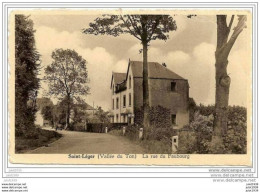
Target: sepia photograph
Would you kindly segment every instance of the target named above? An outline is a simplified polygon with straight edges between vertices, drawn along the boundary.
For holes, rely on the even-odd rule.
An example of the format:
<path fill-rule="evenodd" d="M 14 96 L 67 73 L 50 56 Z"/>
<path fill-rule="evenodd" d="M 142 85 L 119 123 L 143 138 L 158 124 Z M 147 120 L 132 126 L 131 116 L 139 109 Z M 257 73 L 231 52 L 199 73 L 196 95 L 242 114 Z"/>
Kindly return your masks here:
<path fill-rule="evenodd" d="M 217 192 L 221 191 L 258 192 L 259 179 L 258 168 L 258 106 L 259 69 L 258 64 L 259 51 L 258 46 L 259 2 L 228 1 L 200 2 L 196 0 L 177 2 L 119 1 L 109 2 L 98 0 L 93 2 L 80 0 L 76 2 L 58 0 L 54 2 L 18 2 L 6 0 L 2 2 L 1 23 L 1 56 L 0 100 L 1 104 L 0 117 L 2 128 L 0 132 L 1 142 L 1 183 L 2 191 L 10 192 L 83 191 L 133 191 L 137 189 L 144 191 L 186 191 Z"/>
<path fill-rule="evenodd" d="M 12 145 L 16 154 L 67 154 L 67 158 L 91 158 L 91 154 L 108 157 L 113 154 L 142 154 L 143 159 L 150 154 L 162 154 L 188 159 L 191 154 L 250 154 L 251 130 L 251 47 L 251 27 L 250 12 L 242 11 L 210 12 L 188 11 L 124 11 L 120 10 L 108 11 L 51 11 L 35 10 L 30 12 L 13 12 L 10 32 L 14 34 L 13 48 L 15 73 L 14 80 L 15 84 L 14 137 Z"/>

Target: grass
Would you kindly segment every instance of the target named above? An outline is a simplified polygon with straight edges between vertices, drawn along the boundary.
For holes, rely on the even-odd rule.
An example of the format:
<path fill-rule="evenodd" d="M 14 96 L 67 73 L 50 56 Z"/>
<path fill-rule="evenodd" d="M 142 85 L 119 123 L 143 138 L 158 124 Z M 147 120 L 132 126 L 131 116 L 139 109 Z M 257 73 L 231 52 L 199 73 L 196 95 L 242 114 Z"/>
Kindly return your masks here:
<path fill-rule="evenodd" d="M 60 138 L 61 138 L 62 135 L 54 131 L 50 131 L 41 129 L 42 128 L 39 128 L 35 129 L 33 137 L 28 137 L 30 138 L 23 136 L 15 137 L 15 152 L 18 153 L 25 153 L 26 151 L 35 149 L 39 147 L 45 146 L 55 141 Z"/>

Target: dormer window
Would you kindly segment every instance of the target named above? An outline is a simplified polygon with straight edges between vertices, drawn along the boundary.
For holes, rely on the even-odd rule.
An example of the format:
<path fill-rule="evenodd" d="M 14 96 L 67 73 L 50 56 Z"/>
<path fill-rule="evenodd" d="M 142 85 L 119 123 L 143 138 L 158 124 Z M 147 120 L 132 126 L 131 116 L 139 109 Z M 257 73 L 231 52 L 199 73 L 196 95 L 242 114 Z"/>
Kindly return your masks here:
<path fill-rule="evenodd" d="M 129 89 L 131 89 L 131 76 L 129 76 Z"/>

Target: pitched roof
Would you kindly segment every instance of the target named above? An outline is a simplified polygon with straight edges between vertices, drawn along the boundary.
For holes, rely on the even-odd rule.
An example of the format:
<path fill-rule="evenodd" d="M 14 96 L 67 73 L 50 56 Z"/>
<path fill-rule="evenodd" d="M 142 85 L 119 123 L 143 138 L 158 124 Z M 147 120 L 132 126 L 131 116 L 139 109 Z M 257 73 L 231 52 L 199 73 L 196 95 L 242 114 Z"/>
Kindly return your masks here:
<path fill-rule="evenodd" d="M 148 62 L 148 74 L 149 78 L 155 78 L 172 79 L 180 79 L 184 80 L 185 79 L 167 68 L 156 62 Z M 136 77 L 143 77 L 143 62 L 141 61 L 130 61 L 131 69 L 132 67 L 133 76 Z"/>
<path fill-rule="evenodd" d="M 113 72 L 113 76 L 115 83 L 115 84 L 122 83 L 126 78 L 126 73 L 121 73 Z"/>
<path fill-rule="evenodd" d="M 91 106 L 87 103 L 86 104 L 86 110 L 97 110 Z"/>

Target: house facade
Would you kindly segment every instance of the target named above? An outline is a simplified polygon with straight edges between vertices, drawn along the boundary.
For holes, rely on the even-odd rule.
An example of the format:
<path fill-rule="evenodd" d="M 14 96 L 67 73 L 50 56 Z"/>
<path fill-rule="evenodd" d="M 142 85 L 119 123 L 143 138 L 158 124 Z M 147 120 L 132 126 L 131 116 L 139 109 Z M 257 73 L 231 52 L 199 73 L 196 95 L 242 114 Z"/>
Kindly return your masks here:
<path fill-rule="evenodd" d="M 164 66 L 156 62 L 148 62 L 148 73 L 149 95 L 149 103 L 151 107 L 160 105 L 165 108 L 170 109 L 170 117 L 164 117 L 166 118 L 170 118 L 172 123 L 172 128 L 178 129 L 189 123 L 189 113 L 188 109 L 189 97 L 189 87 L 188 80 L 178 75 Z M 111 123 L 129 123 L 133 124 L 135 121 L 135 109 L 143 107 L 143 85 L 142 87 L 143 79 L 143 63 L 140 61 L 129 61 L 128 68 L 126 73 L 119 73 L 113 72 L 111 82 L 111 93 L 112 97 L 111 102 Z"/>

